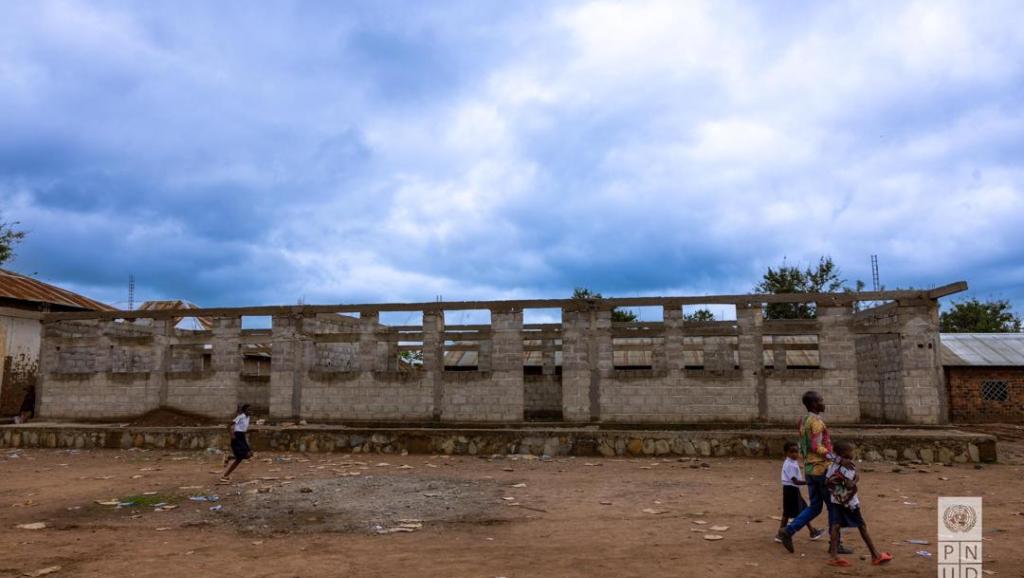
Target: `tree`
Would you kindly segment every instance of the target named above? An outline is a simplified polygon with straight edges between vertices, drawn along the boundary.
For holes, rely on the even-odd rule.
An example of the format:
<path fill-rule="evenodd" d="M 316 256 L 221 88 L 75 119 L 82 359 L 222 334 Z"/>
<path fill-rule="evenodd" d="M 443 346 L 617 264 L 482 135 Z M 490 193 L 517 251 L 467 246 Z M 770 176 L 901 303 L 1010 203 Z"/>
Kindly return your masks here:
<path fill-rule="evenodd" d="M 860 291 L 864 285 L 862 281 L 857 281 L 855 288 L 848 287 L 845 279 L 841 278 L 839 270 L 830 257 L 822 256 L 815 268 L 810 266 L 802 270 L 797 266 L 782 265 L 777 270 L 769 267 L 762 280 L 754 289 L 755 293 L 768 294 L 809 293 L 827 293 L 843 291 Z M 766 319 L 813 319 L 816 315 L 814 303 L 773 303 L 766 306 Z"/>
<path fill-rule="evenodd" d="M 589 300 L 599 300 L 603 299 L 602 293 L 593 292 L 588 289 L 580 287 L 576 287 L 573 292 L 572 299 Z M 618 308 L 614 308 L 611 314 L 613 322 L 632 322 L 637 320 L 637 315 L 633 312 L 621 310 Z"/>
<path fill-rule="evenodd" d="M 709 309 L 701 308 L 690 314 L 683 314 L 683 320 L 687 322 L 708 322 L 715 321 L 715 316 Z"/>
<path fill-rule="evenodd" d="M 1022 321 L 1020 317 L 1011 312 L 1012 306 L 1008 300 L 981 301 L 975 298 L 955 303 L 950 310 L 942 313 L 940 317 L 940 327 L 942 332 L 957 333 L 1007 333 L 1020 332 L 1022 327 Z"/>
<path fill-rule="evenodd" d="M 21 242 L 25 236 L 25 232 L 14 228 L 21 223 L 16 221 L 10 223 L 4 222 L 0 222 L 0 266 L 14 257 L 14 246 Z"/>

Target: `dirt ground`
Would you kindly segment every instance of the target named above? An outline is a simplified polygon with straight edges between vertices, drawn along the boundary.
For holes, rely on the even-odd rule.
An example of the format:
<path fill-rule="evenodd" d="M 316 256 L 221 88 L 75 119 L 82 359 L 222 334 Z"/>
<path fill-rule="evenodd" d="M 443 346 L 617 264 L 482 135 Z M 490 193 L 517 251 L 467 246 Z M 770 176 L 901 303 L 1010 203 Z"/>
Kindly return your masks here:
<path fill-rule="evenodd" d="M 48 576 L 104 577 L 243 576 L 247 577 L 376 576 L 617 576 L 936 576 L 935 560 L 914 555 L 917 550 L 935 551 L 937 495 L 984 496 L 985 564 L 998 576 L 1024 576 L 1024 499 L 1021 462 L 975 468 L 970 466 L 863 464 L 861 489 L 864 512 L 876 543 L 896 556 L 888 568 L 871 567 L 858 535 L 846 539 L 856 550 L 852 569 L 826 568 L 825 544 L 798 535 L 794 556 L 772 541 L 780 503 L 779 462 L 753 459 L 540 459 L 340 454 L 263 454 L 241 467 L 232 486 L 214 485 L 223 457 L 216 454 L 155 451 L 2 450 L 0 464 L 0 576 L 30 575 L 60 566 Z M 47 526 L 33 531 L 16 526 L 39 522 Z M 908 544 L 907 539 L 929 540 L 929 545 Z M 707 534 L 721 535 L 721 541 L 705 540 Z"/>

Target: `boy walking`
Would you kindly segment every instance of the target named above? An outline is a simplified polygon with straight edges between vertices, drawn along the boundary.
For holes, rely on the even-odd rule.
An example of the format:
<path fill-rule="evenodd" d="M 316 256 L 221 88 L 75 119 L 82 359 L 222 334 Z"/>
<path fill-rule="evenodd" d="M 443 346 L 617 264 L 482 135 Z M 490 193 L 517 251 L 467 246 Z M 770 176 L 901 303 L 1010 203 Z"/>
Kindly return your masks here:
<path fill-rule="evenodd" d="M 841 463 L 834 463 L 829 466 L 826 476 L 826 483 L 829 493 L 834 515 L 830 525 L 830 559 L 828 565 L 840 567 L 848 567 L 853 565 L 848 559 L 839 557 L 838 547 L 841 528 L 858 528 L 862 538 L 871 553 L 873 565 L 882 565 L 894 559 L 889 552 L 879 553 L 869 535 L 860 507 L 857 484 L 860 476 L 852 462 L 855 445 L 848 442 L 839 442 L 834 445 L 835 452 L 845 461 Z"/>
<path fill-rule="evenodd" d="M 829 430 L 821 416 L 825 410 L 824 400 L 820 393 L 813 391 L 806 391 L 801 400 L 809 413 L 797 424 L 800 437 L 799 450 L 805 461 L 805 469 L 810 505 L 777 534 L 778 540 L 790 553 L 794 552 L 792 536 L 820 514 L 823 507 L 827 508 L 830 527 L 834 516 L 832 505 L 825 486 L 826 474 L 829 464 L 842 461 L 833 451 Z M 839 547 L 839 553 L 852 553 L 841 543 Z M 852 467 L 852 462 L 844 465 Z"/>
<path fill-rule="evenodd" d="M 799 459 L 799 446 L 793 442 L 787 442 L 784 447 L 786 457 L 781 468 L 782 500 L 782 517 L 779 530 L 783 530 L 788 524 L 790 519 L 796 518 L 807 506 L 807 502 L 804 500 L 800 486 L 806 485 Z M 826 530 L 814 528 L 809 522 L 807 526 L 810 535 L 810 539 L 816 541 L 826 534 Z M 776 536 L 775 540 L 781 543 L 781 539 Z"/>

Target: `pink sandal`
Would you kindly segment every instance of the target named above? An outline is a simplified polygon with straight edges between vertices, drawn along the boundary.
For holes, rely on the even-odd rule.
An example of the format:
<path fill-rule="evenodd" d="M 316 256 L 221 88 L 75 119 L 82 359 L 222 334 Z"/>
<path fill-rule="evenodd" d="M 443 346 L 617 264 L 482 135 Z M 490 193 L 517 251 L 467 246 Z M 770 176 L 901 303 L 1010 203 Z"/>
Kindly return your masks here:
<path fill-rule="evenodd" d="M 883 552 L 876 558 L 872 560 L 872 565 L 881 565 L 889 562 L 893 560 L 893 556 L 887 552 Z"/>

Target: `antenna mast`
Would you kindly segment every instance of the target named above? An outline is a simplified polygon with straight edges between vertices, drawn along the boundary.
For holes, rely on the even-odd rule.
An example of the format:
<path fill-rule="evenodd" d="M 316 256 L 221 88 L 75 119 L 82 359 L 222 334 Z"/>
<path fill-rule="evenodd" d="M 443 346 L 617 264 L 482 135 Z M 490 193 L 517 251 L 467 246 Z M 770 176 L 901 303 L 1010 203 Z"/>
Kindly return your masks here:
<path fill-rule="evenodd" d="M 872 276 L 873 290 L 874 292 L 880 291 L 880 281 L 878 263 L 878 258 L 877 254 L 873 254 L 871 257 Z"/>
<path fill-rule="evenodd" d="M 134 311 L 135 280 L 134 273 L 133 275 L 130 272 L 128 282 L 128 311 Z"/>

